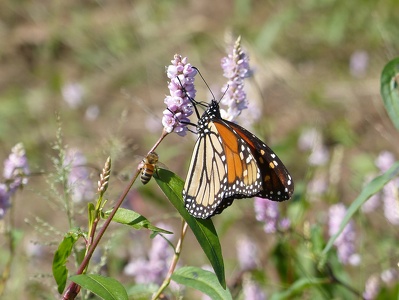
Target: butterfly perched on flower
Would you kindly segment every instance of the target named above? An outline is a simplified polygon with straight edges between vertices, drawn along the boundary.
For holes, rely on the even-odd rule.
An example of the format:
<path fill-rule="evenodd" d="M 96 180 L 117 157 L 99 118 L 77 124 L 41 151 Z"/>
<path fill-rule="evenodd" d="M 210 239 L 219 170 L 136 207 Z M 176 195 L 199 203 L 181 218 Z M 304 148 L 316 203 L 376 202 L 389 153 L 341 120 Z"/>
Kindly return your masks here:
<path fill-rule="evenodd" d="M 196 126 L 198 137 L 195 145 L 183 191 L 183 197 L 186 208 L 191 215 L 197 218 L 207 219 L 216 214 L 220 214 L 226 207 L 230 206 L 235 199 L 248 198 L 256 196 L 276 201 L 282 201 L 290 199 L 294 190 L 294 184 L 291 176 L 279 158 L 267 145 L 254 135 L 242 127 L 232 122 L 222 119 L 218 102 L 214 100 L 208 105 L 206 110 L 200 118 L 196 105 L 201 104 L 190 98 L 194 106 L 199 120 Z"/>

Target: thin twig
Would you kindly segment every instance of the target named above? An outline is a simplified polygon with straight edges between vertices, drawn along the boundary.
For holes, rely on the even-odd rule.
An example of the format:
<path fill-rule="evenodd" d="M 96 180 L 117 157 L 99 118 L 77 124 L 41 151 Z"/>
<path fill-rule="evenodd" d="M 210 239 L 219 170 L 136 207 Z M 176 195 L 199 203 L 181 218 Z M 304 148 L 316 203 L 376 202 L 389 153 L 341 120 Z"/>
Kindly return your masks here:
<path fill-rule="evenodd" d="M 137 169 L 135 174 L 127 186 L 122 194 L 119 198 L 115 206 L 103 225 L 99 231 L 83 260 L 76 273 L 76 275 L 83 274 L 87 267 L 93 254 L 101 239 L 112 220 L 117 211 L 123 202 L 135 181 L 140 173 L 140 169 Z M 65 291 L 62 297 L 62 300 L 70 300 L 75 299 L 80 290 L 80 286 L 76 283 L 72 282 Z M 153 152 L 158 146 L 160 143 L 169 133 L 164 130 L 158 140 L 149 152 Z"/>
<path fill-rule="evenodd" d="M 171 279 L 171 277 L 174 272 L 179 259 L 183 244 L 184 239 L 187 231 L 188 225 L 182 218 L 182 227 L 181 231 L 180 238 L 176 246 L 174 256 L 170 266 L 167 274 L 162 284 L 159 289 L 156 293 L 152 298 L 152 300 L 156 300 L 160 297 L 162 293 L 169 284 Z"/>

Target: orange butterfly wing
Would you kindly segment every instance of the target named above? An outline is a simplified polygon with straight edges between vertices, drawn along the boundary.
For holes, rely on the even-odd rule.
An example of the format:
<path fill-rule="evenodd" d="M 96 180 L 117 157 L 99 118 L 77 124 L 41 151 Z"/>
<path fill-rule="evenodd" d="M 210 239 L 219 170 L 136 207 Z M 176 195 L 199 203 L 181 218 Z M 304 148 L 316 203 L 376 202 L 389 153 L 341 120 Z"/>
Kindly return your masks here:
<path fill-rule="evenodd" d="M 245 141 L 256 161 L 261 174 L 262 190 L 252 196 L 256 196 L 276 201 L 282 201 L 290 199 L 294 190 L 294 184 L 292 178 L 283 163 L 273 151 L 269 147 L 253 134 L 237 124 L 224 120 L 223 122 L 230 126 L 239 137 Z"/>

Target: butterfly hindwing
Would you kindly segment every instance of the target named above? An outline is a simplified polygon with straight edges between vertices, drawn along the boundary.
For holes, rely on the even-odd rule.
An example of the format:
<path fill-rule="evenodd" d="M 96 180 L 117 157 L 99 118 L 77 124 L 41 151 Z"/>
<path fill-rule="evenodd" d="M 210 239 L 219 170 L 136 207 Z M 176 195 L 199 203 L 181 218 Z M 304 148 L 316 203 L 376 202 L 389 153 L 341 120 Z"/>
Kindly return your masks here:
<path fill-rule="evenodd" d="M 294 183 L 288 171 L 282 162 L 274 152 L 264 143 L 254 135 L 242 127 L 234 123 L 227 121 L 223 121 L 231 126 L 240 137 L 245 140 L 246 143 L 251 150 L 257 162 L 257 165 L 261 173 L 262 188 L 261 191 L 254 195 L 276 201 L 282 201 L 290 199 L 294 190 Z"/>

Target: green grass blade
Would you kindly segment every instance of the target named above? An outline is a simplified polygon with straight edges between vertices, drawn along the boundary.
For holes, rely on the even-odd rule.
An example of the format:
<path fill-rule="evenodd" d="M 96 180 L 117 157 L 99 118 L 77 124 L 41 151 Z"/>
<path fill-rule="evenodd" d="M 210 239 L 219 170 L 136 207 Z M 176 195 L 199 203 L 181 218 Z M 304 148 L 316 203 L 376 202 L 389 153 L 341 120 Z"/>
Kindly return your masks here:
<path fill-rule="evenodd" d="M 348 209 L 346 214 L 341 224 L 338 232 L 333 236 L 329 240 L 322 252 L 322 255 L 325 256 L 329 252 L 338 236 L 339 236 L 352 217 L 358 210 L 371 196 L 375 194 L 379 191 L 390 181 L 395 177 L 399 176 L 399 160 L 385 173 L 375 178 L 370 182 L 366 185 L 358 197 L 354 201 Z"/>
<path fill-rule="evenodd" d="M 307 290 L 312 286 L 318 286 L 322 284 L 327 284 L 329 281 L 329 279 L 321 278 L 300 278 L 292 284 L 286 289 L 284 291 L 273 294 L 271 298 L 269 299 L 274 300 L 293 299 L 294 296 L 298 296 L 299 295 L 306 290 Z"/>

